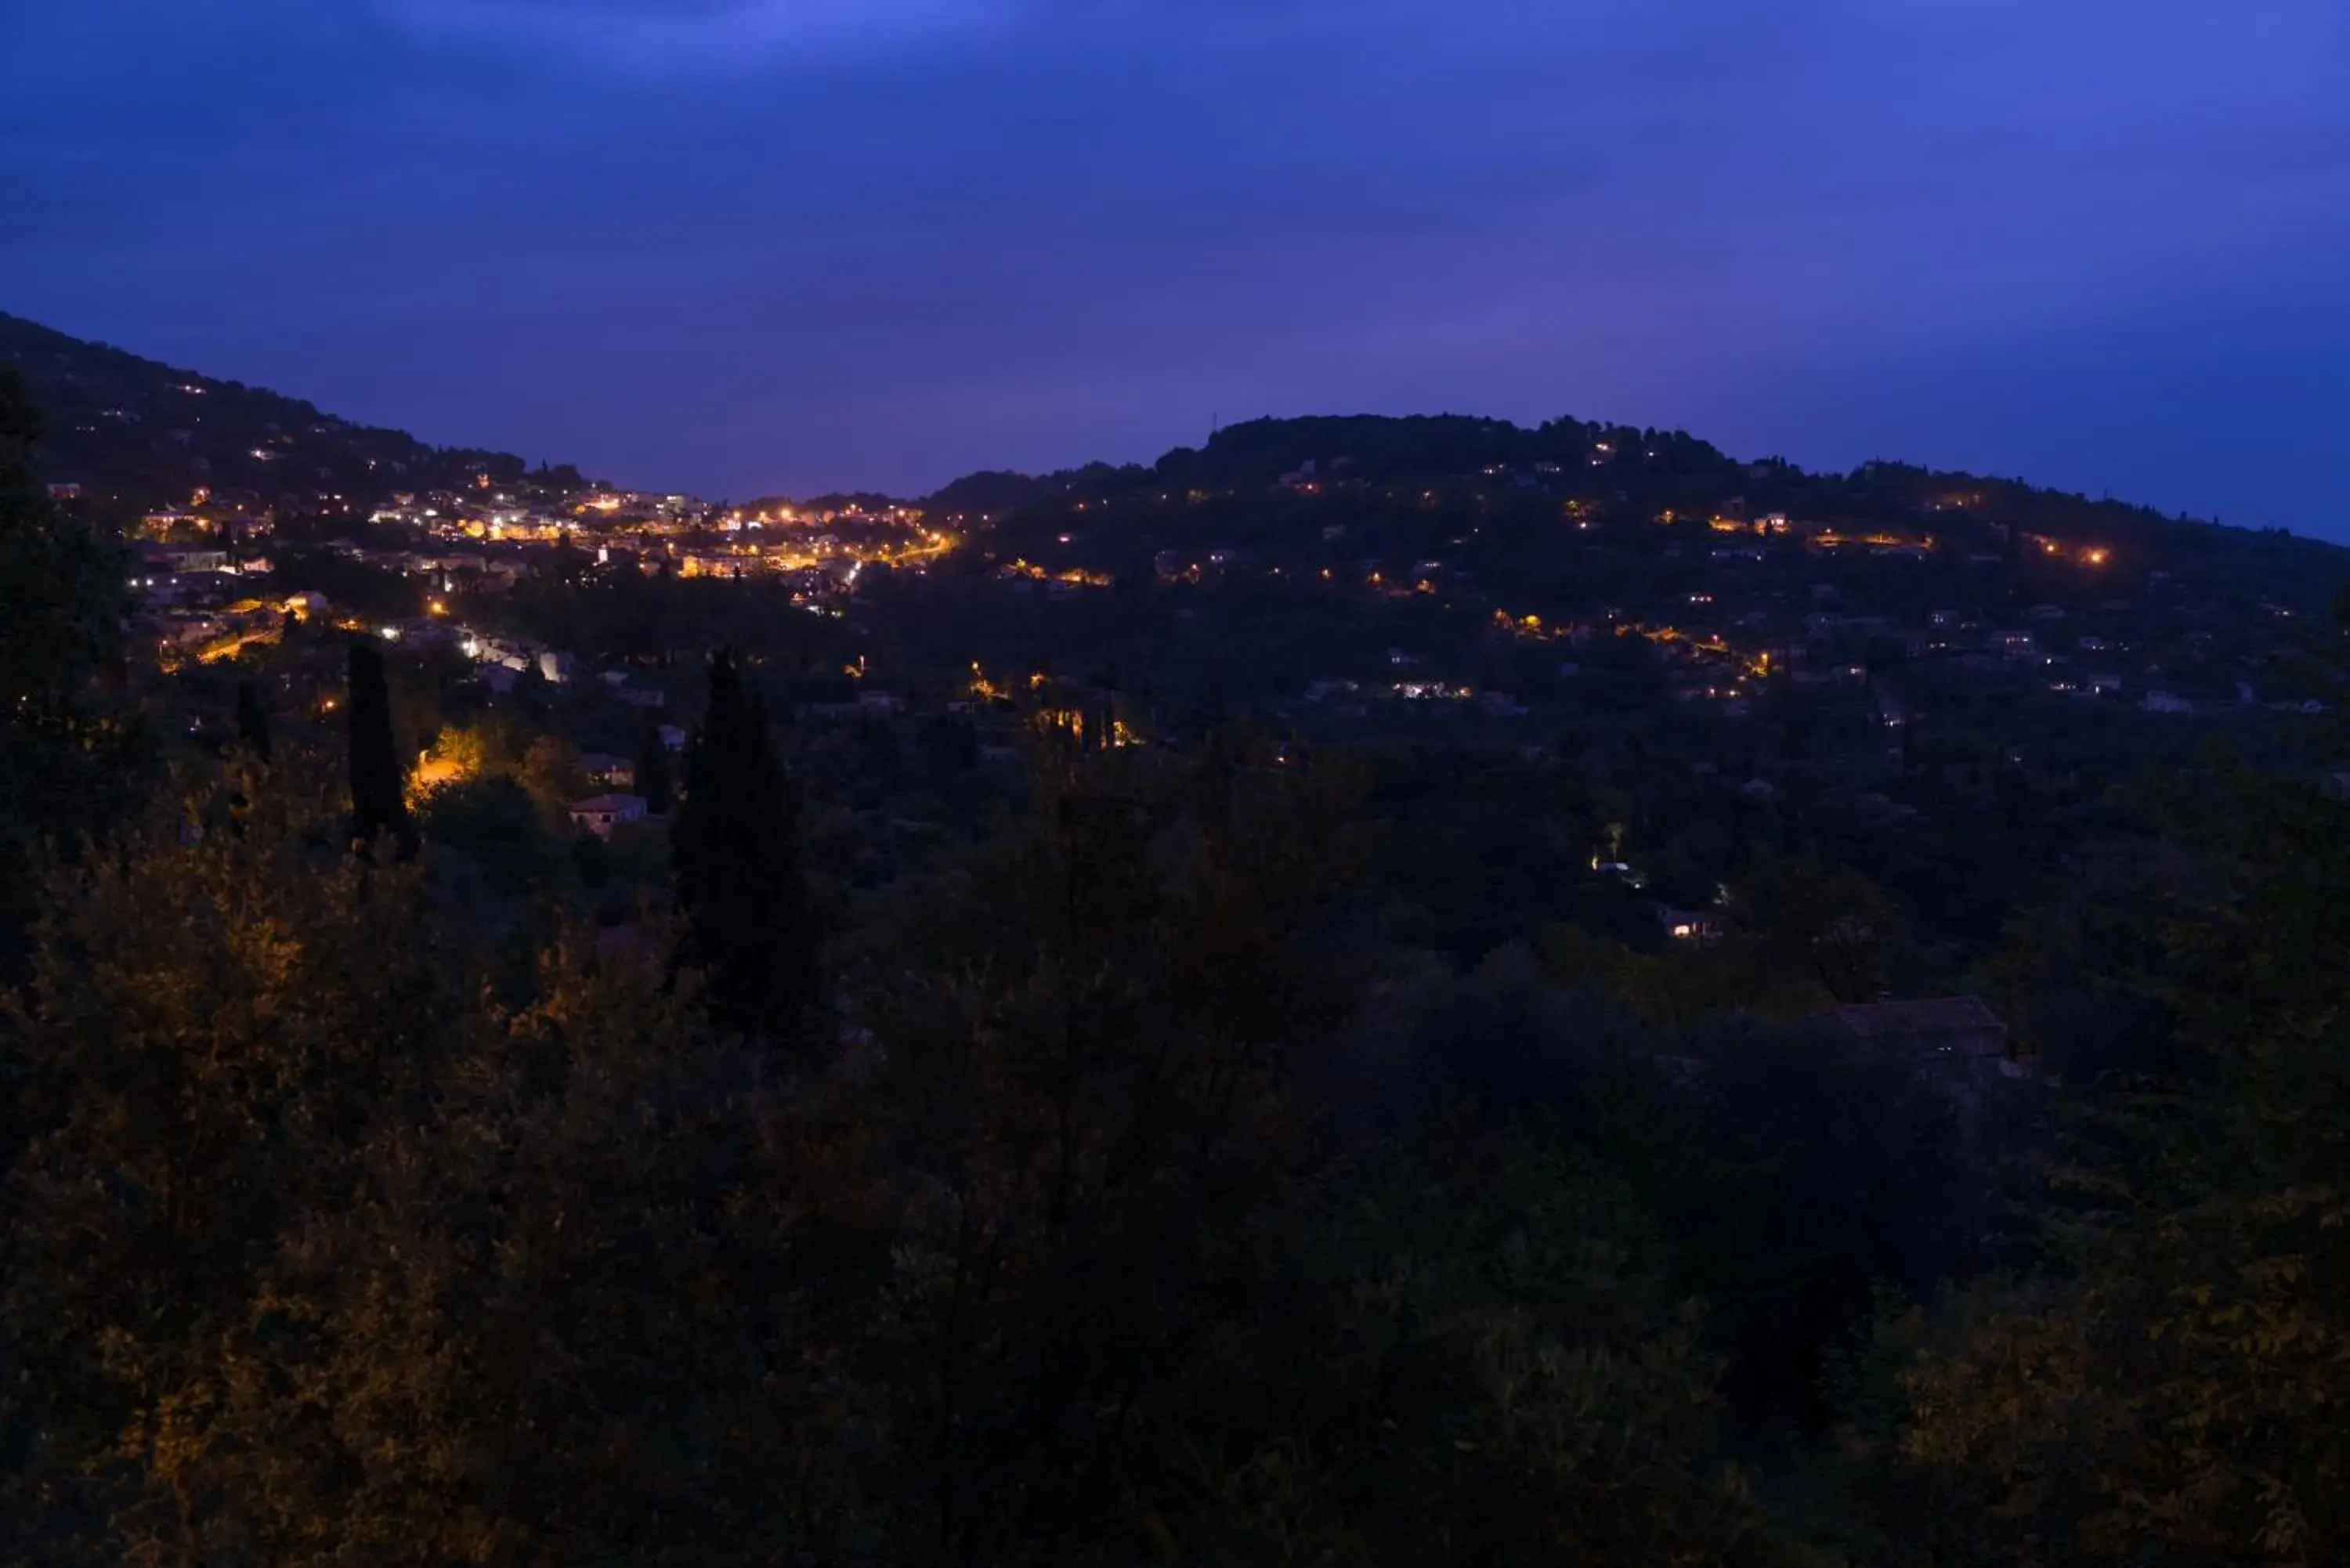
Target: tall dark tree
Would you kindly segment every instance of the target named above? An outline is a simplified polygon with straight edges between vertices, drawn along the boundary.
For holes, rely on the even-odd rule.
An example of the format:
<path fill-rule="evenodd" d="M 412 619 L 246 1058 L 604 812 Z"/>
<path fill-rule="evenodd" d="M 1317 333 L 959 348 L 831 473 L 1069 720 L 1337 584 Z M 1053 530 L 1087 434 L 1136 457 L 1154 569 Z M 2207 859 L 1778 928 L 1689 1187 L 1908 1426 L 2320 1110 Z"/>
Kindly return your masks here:
<path fill-rule="evenodd" d="M 42 420 L 20 373 L 0 364 L 0 580 L 8 583 L 8 613 L 0 618 L 0 707 L 12 729 L 49 726 L 62 720 L 119 644 L 125 594 L 119 549 L 88 524 L 59 514 L 36 480 L 33 457 L 43 432 Z"/>
<path fill-rule="evenodd" d="M 635 758 L 633 776 L 635 793 L 646 800 L 648 812 L 665 816 L 675 804 L 667 746 L 657 727 L 650 727 Z"/>
<path fill-rule="evenodd" d="M 351 639 L 347 661 L 349 779 L 354 837 L 370 843 L 386 832 L 395 836 L 404 855 L 412 846 L 413 832 L 405 806 L 403 772 L 393 733 L 390 699 L 380 647 L 361 635 Z"/>
<path fill-rule="evenodd" d="M 584 550 L 576 545 L 568 529 L 559 530 L 554 550 L 550 556 L 546 573 L 549 579 L 566 587 L 576 587 L 588 576 L 590 566 L 589 558 Z"/>
<path fill-rule="evenodd" d="M 256 759 L 265 763 L 272 758 L 272 741 L 266 711 L 260 698 L 258 687 L 253 680 L 239 680 L 236 691 L 236 728 L 240 744 Z"/>
<path fill-rule="evenodd" d="M 120 665 L 121 624 L 127 608 L 124 572 L 118 545 L 83 520 L 60 513 L 37 480 L 33 461 L 44 425 L 27 386 L 14 366 L 0 362 L 0 579 L 7 597 L 0 614 L 0 799 L 9 805 L 0 815 L 0 949 L 10 947 L 27 910 L 35 865 L 43 839 L 67 843 L 103 824 L 138 782 L 127 753 L 124 718 L 103 696 L 99 676 Z"/>
<path fill-rule="evenodd" d="M 814 918 L 806 880 L 795 788 L 770 743 L 763 704 L 744 686 L 732 651 L 720 651 L 709 663 L 709 711 L 689 742 L 685 761 L 687 790 L 671 837 L 678 899 L 687 920 L 678 961 L 705 972 L 712 1012 L 724 1025 L 789 1046 L 805 1042 L 816 985 Z"/>

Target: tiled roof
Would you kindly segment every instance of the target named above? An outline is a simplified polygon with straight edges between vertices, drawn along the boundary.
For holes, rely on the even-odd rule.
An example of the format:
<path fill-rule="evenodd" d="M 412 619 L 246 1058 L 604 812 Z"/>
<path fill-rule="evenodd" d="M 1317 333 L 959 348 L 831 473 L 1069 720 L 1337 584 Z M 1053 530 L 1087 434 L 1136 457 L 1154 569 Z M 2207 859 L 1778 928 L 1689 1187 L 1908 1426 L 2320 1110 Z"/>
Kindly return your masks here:
<path fill-rule="evenodd" d="M 643 809 L 646 804 L 642 797 L 619 794 L 608 794 L 595 796 L 573 803 L 567 809 L 571 812 L 591 814 L 619 813 Z"/>

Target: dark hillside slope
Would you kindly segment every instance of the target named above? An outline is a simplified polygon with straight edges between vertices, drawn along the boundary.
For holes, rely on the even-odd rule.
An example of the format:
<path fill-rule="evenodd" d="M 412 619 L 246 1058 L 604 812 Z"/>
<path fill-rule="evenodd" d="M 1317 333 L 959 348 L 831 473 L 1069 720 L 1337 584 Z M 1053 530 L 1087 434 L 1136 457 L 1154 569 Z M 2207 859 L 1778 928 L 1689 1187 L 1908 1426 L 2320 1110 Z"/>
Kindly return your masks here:
<path fill-rule="evenodd" d="M 196 489 L 249 493 L 261 504 L 306 508 L 335 501 L 361 504 L 393 492 L 458 488 L 480 479 L 513 480 L 525 472 L 524 460 L 510 453 L 433 447 L 402 432 L 360 426 L 324 412 L 307 401 L 181 369 L 0 313 L 0 358 L 22 370 L 47 421 L 39 464 L 52 483 L 81 484 L 89 493 L 136 508 L 187 504 Z"/>

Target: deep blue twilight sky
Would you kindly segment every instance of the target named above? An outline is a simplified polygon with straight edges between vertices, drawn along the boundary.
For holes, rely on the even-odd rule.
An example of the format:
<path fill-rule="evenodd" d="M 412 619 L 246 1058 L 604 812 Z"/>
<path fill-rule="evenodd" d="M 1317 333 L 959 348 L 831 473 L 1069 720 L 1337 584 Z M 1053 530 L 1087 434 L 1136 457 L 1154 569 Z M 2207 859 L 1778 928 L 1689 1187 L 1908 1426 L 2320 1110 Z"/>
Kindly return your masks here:
<path fill-rule="evenodd" d="M 633 482 L 723 496 L 849 486 L 919 491 L 967 469 L 1144 458 L 1205 435 L 1211 417 L 1371 410 L 1600 418 L 1684 427 L 1732 451 L 1838 468 L 1878 455 L 2027 477 L 2202 514 L 2350 538 L 2350 4 L 2343 0 L 0 0 L 0 309 L 444 441 L 498 445 Z"/>

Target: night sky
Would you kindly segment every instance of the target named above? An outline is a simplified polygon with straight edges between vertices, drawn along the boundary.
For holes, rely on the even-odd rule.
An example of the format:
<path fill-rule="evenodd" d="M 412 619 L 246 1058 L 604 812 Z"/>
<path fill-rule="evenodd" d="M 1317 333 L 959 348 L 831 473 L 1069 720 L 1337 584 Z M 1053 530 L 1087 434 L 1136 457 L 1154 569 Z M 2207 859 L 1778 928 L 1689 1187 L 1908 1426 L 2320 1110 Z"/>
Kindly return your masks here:
<path fill-rule="evenodd" d="M 621 480 L 729 498 L 855 486 L 918 493 L 967 469 L 1142 459 L 1263 413 L 1456 411 L 1681 426 L 1735 452 L 1841 468 L 1877 455 L 2014 475 L 2206 515 L 2350 539 L 2350 5 L 2344 0 L 0 0 L 0 309 L 444 442 L 501 446 Z"/>

